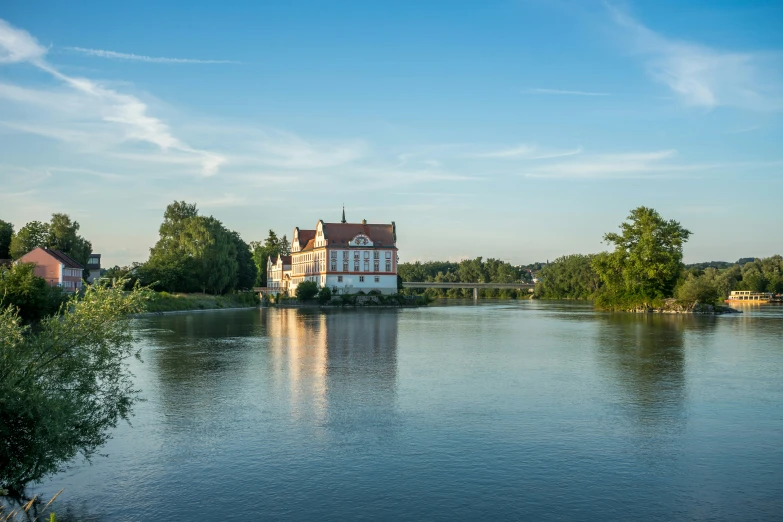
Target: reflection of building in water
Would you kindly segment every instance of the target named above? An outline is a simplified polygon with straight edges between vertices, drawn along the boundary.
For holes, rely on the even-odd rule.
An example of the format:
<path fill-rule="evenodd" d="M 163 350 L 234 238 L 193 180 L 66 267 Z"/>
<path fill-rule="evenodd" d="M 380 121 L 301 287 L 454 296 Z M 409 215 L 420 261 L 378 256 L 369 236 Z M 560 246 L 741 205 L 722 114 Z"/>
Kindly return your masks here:
<path fill-rule="evenodd" d="M 377 436 L 384 435 L 393 417 L 396 401 L 398 310 L 393 309 L 372 311 L 332 311 L 324 312 L 299 309 L 269 310 L 266 319 L 275 376 L 277 386 L 287 386 L 292 414 L 296 416 L 313 415 L 331 430 L 340 433 L 373 433 Z"/>

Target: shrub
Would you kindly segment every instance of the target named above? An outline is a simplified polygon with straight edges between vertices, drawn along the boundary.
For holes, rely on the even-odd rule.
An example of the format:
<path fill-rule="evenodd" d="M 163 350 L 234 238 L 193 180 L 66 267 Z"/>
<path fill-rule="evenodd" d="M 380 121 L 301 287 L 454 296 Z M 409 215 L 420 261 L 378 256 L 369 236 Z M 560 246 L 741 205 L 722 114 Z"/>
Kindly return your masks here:
<path fill-rule="evenodd" d="M 375 296 L 379 296 L 383 294 L 378 290 L 372 290 L 368 292 L 368 295 Z"/>
<path fill-rule="evenodd" d="M 306 281 L 299 284 L 296 289 L 296 298 L 300 301 L 304 301 L 309 300 L 315 297 L 319 293 L 318 287 L 316 283 L 311 281 Z"/>
<path fill-rule="evenodd" d="M 332 294 L 331 289 L 327 287 L 322 287 L 318 293 L 318 299 L 319 303 L 324 304 L 331 300 L 332 296 Z"/>
<path fill-rule="evenodd" d="M 716 285 L 705 276 L 699 276 L 689 275 L 685 281 L 678 287 L 675 293 L 677 299 L 681 301 L 696 302 L 708 304 L 713 304 L 719 299 L 720 293 Z"/>

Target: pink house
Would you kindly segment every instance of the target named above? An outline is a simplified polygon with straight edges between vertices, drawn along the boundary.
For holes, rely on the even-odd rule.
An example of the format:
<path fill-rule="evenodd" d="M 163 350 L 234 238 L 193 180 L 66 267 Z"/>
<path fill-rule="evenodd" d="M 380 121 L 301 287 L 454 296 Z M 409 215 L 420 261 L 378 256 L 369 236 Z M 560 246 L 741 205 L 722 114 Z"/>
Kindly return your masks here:
<path fill-rule="evenodd" d="M 35 275 L 44 278 L 50 286 L 61 286 L 65 291 L 72 292 L 79 290 L 82 286 L 82 279 L 84 267 L 79 263 L 66 254 L 61 251 L 38 247 L 17 260 L 17 263 L 34 263 L 36 266 L 35 271 Z"/>

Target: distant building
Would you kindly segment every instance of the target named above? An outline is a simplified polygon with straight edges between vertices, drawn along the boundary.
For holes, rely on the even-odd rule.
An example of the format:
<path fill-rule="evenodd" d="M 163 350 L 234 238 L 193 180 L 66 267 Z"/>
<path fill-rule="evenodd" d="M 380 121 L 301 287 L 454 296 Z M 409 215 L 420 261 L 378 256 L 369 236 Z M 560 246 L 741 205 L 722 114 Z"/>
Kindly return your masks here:
<path fill-rule="evenodd" d="M 360 223 L 347 223 L 343 209 L 342 221 L 338 223 L 326 223 L 319 219 L 314 230 L 294 229 L 289 270 L 285 269 L 285 260 L 276 259 L 270 258 L 267 274 L 268 288 L 274 285 L 293 293 L 301 282 L 312 281 L 339 294 L 378 291 L 384 294 L 397 293 L 397 264 L 396 227 L 394 222 L 387 224 L 369 224 L 364 220 Z"/>
<path fill-rule="evenodd" d="M 87 269 L 89 272 L 87 279 L 88 283 L 93 283 L 95 280 L 100 278 L 101 274 L 101 254 L 92 253 L 89 257 L 87 265 Z"/>
<path fill-rule="evenodd" d="M 267 287 L 271 293 L 287 293 L 291 278 L 291 256 L 277 255 L 279 256 L 270 256 L 267 265 Z"/>
<path fill-rule="evenodd" d="M 82 278 L 84 267 L 79 263 L 66 254 L 61 251 L 38 247 L 17 260 L 17 263 L 34 263 L 36 266 L 34 274 L 45 279 L 50 286 L 57 286 L 62 287 L 65 291 L 72 292 L 79 290 L 82 286 Z"/>

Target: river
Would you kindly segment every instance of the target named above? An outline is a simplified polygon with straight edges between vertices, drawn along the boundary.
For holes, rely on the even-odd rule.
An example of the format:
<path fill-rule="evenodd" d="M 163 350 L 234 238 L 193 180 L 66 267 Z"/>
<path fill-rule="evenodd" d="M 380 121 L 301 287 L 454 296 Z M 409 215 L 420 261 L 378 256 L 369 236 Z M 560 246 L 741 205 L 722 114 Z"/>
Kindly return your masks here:
<path fill-rule="evenodd" d="M 425 308 L 368 310 L 260 309 L 145 317 L 135 320 L 144 362 L 131 365 L 145 400 L 137 406 L 132 428 L 123 422 L 93 465 L 78 462 L 33 490 L 45 497 L 66 489 L 56 503 L 57 521 L 240 520 L 778 520 L 783 512 L 783 306 L 757 306 L 740 315 L 699 317 L 595 313 L 589 304 L 533 301 L 442 302 Z"/>

